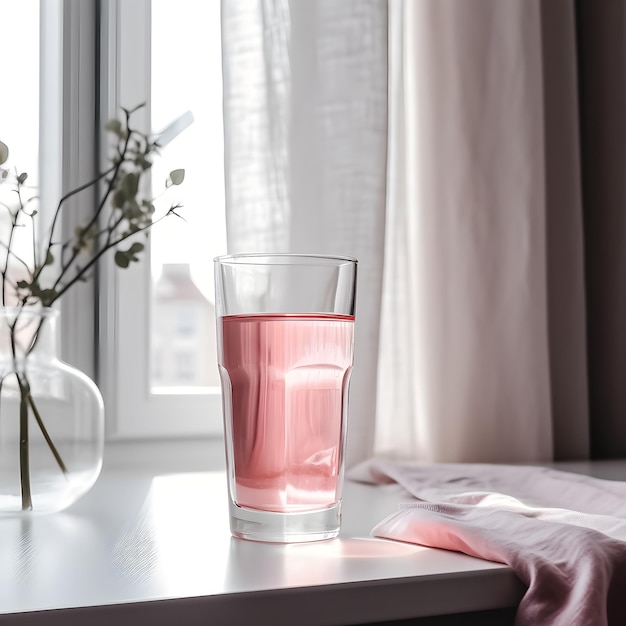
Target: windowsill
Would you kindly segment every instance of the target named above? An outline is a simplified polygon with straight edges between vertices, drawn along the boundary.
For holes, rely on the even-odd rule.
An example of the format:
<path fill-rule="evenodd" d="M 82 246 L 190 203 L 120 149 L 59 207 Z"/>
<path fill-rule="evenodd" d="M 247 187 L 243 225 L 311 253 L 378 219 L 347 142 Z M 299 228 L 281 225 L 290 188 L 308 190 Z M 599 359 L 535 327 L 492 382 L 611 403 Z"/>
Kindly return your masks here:
<path fill-rule="evenodd" d="M 370 529 L 396 506 L 400 495 L 397 486 L 375 487 L 346 482 L 343 527 L 340 538 L 327 542 L 287 545 L 260 544 L 232 539 L 228 527 L 225 478 L 222 468 L 210 465 L 208 459 L 222 457 L 209 451 L 220 443 L 196 441 L 147 444 L 110 444 L 103 474 L 91 492 L 67 511 L 50 516 L 0 519 L 0 624 L 118 624 L 149 623 L 155 625 L 210 623 L 223 624 L 354 624 L 515 607 L 524 589 L 508 567 L 454 553 L 369 538 Z M 626 478 L 625 462 L 566 464 L 558 467 L 611 478 Z"/>

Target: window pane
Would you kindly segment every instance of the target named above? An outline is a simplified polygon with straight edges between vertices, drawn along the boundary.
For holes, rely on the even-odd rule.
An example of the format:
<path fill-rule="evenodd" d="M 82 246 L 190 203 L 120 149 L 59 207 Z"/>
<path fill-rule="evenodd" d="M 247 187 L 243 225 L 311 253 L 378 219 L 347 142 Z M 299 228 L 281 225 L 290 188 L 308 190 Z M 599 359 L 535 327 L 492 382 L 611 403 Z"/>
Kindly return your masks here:
<path fill-rule="evenodd" d="M 39 0 L 0 0 L 0 40 L 6 55 L 10 50 L 10 58 L 3 59 L 1 76 L 2 94 L 0 101 L 0 138 L 10 149 L 10 164 L 29 173 L 29 181 L 36 183 L 39 135 Z"/>
<path fill-rule="evenodd" d="M 28 172 L 24 200 L 35 195 L 38 177 L 39 137 L 39 0 L 0 0 L 0 41 L 5 52 L 10 51 L 10 58 L 5 58 L 2 64 L 0 110 L 0 140 L 9 147 L 9 159 L 2 167 L 9 170 L 8 181 L 17 173 Z M 8 242 L 11 220 L 7 206 L 14 210 L 17 206 L 14 185 L 10 183 L 0 187 L 0 240 L 5 246 Z M 24 219 L 19 228 L 15 230 L 12 243 L 12 250 L 28 263 L 32 263 L 33 240 L 30 220 Z M 9 284 L 27 276 L 25 268 L 18 263 L 9 262 L 7 275 Z M 4 269 L 7 260 L 5 250 L 0 255 L 0 268 Z M 7 303 L 11 295 L 7 292 Z"/>
<path fill-rule="evenodd" d="M 179 212 L 185 219 L 169 218 L 152 230 L 152 327 L 151 384 L 153 391 L 171 393 L 185 387 L 217 387 L 219 383 L 216 361 L 212 258 L 225 250 L 220 20 L 220 3 L 200 0 L 152 0 L 152 94 L 151 103 L 152 127 L 156 133 L 167 128 L 178 119 L 183 129 L 193 116 L 193 122 L 163 148 L 162 154 L 153 171 L 153 190 L 156 196 L 162 190 L 169 171 L 184 167 L 186 174 L 183 186 L 170 188 L 162 200 L 161 211 L 165 210 L 174 202 L 183 204 Z"/>

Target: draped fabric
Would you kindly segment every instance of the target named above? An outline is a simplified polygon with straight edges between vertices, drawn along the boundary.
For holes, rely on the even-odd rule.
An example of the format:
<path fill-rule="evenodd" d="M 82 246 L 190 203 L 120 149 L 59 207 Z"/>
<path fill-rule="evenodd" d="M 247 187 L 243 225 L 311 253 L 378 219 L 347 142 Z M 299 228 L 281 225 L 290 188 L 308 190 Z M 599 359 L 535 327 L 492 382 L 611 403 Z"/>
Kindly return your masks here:
<path fill-rule="evenodd" d="M 359 260 L 359 274 L 355 368 L 351 389 L 348 464 L 375 455 L 432 461 L 528 462 L 626 454 L 626 333 L 621 330 L 626 316 L 626 82 L 626 3 L 591 0 L 307 0 L 222 0 L 227 230 L 229 251 L 289 251 L 355 255 Z"/>
<path fill-rule="evenodd" d="M 387 240 L 386 293 L 380 394 L 378 451 L 429 460 L 457 460 L 469 453 L 477 460 L 512 461 L 545 459 L 551 455 L 550 400 L 547 351 L 544 168 L 542 137 L 540 33 L 538 3 L 520 2 L 429 0 L 392 4 L 393 18 L 398 21 L 400 48 L 402 71 L 391 91 L 401 99 L 397 134 L 390 137 L 392 190 L 402 195 L 389 201 L 391 214 Z M 409 366 L 395 372 L 392 365 L 398 355 Z M 399 438 L 396 430 L 412 430 L 412 436 Z"/>
<path fill-rule="evenodd" d="M 390 200 L 385 283 L 387 298 L 384 311 L 379 412 L 393 414 L 394 420 L 378 420 L 377 452 L 429 460 L 537 461 L 551 459 L 555 450 L 565 456 L 584 454 L 588 448 L 583 285 L 583 248 L 578 155 L 573 4 L 569 2 L 425 0 L 417 3 L 392 1 L 392 68 L 400 69 L 390 79 L 399 106 L 390 112 L 399 119 L 391 124 L 390 186 L 399 196 Z M 391 364 L 398 356 L 411 366 L 395 372 Z M 411 432 L 411 436 L 398 438 L 397 431 Z"/>

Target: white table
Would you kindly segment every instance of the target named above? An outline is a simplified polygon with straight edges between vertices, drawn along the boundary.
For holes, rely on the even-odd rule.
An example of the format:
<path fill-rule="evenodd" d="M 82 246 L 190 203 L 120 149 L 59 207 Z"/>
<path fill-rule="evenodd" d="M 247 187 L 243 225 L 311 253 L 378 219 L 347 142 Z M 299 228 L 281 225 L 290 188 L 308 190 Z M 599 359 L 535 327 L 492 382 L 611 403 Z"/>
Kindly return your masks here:
<path fill-rule="evenodd" d="M 119 445 L 111 450 L 102 475 L 91 492 L 67 511 L 50 516 L 0 519 L 0 626 L 37 624 L 70 626 L 87 624 L 91 626 L 145 623 L 152 626 L 210 624 L 332 625 L 355 624 L 511 607 L 517 604 L 525 590 L 508 567 L 455 553 L 369 538 L 370 529 L 396 506 L 401 497 L 397 486 L 373 487 L 350 482 L 346 483 L 343 528 L 339 539 L 311 544 L 275 545 L 242 541 L 229 537 L 224 471 L 205 460 L 208 442 L 188 444 Z M 610 478 L 626 478 L 625 463 L 560 466 Z"/>

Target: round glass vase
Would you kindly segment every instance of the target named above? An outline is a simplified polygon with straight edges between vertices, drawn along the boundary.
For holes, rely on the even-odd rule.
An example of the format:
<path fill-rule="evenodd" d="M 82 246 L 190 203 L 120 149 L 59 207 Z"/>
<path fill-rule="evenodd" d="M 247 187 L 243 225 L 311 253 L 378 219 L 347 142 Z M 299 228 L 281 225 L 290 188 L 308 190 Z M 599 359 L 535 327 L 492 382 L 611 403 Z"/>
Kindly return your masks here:
<path fill-rule="evenodd" d="M 57 353 L 57 324 L 59 312 L 53 309 L 35 309 L 15 307 L 0 307 L 0 516 L 28 513 L 50 513 L 66 508 L 89 490 L 98 478 L 102 465 L 104 438 L 104 409 L 102 397 L 95 383 L 82 372 L 59 359 Z"/>

